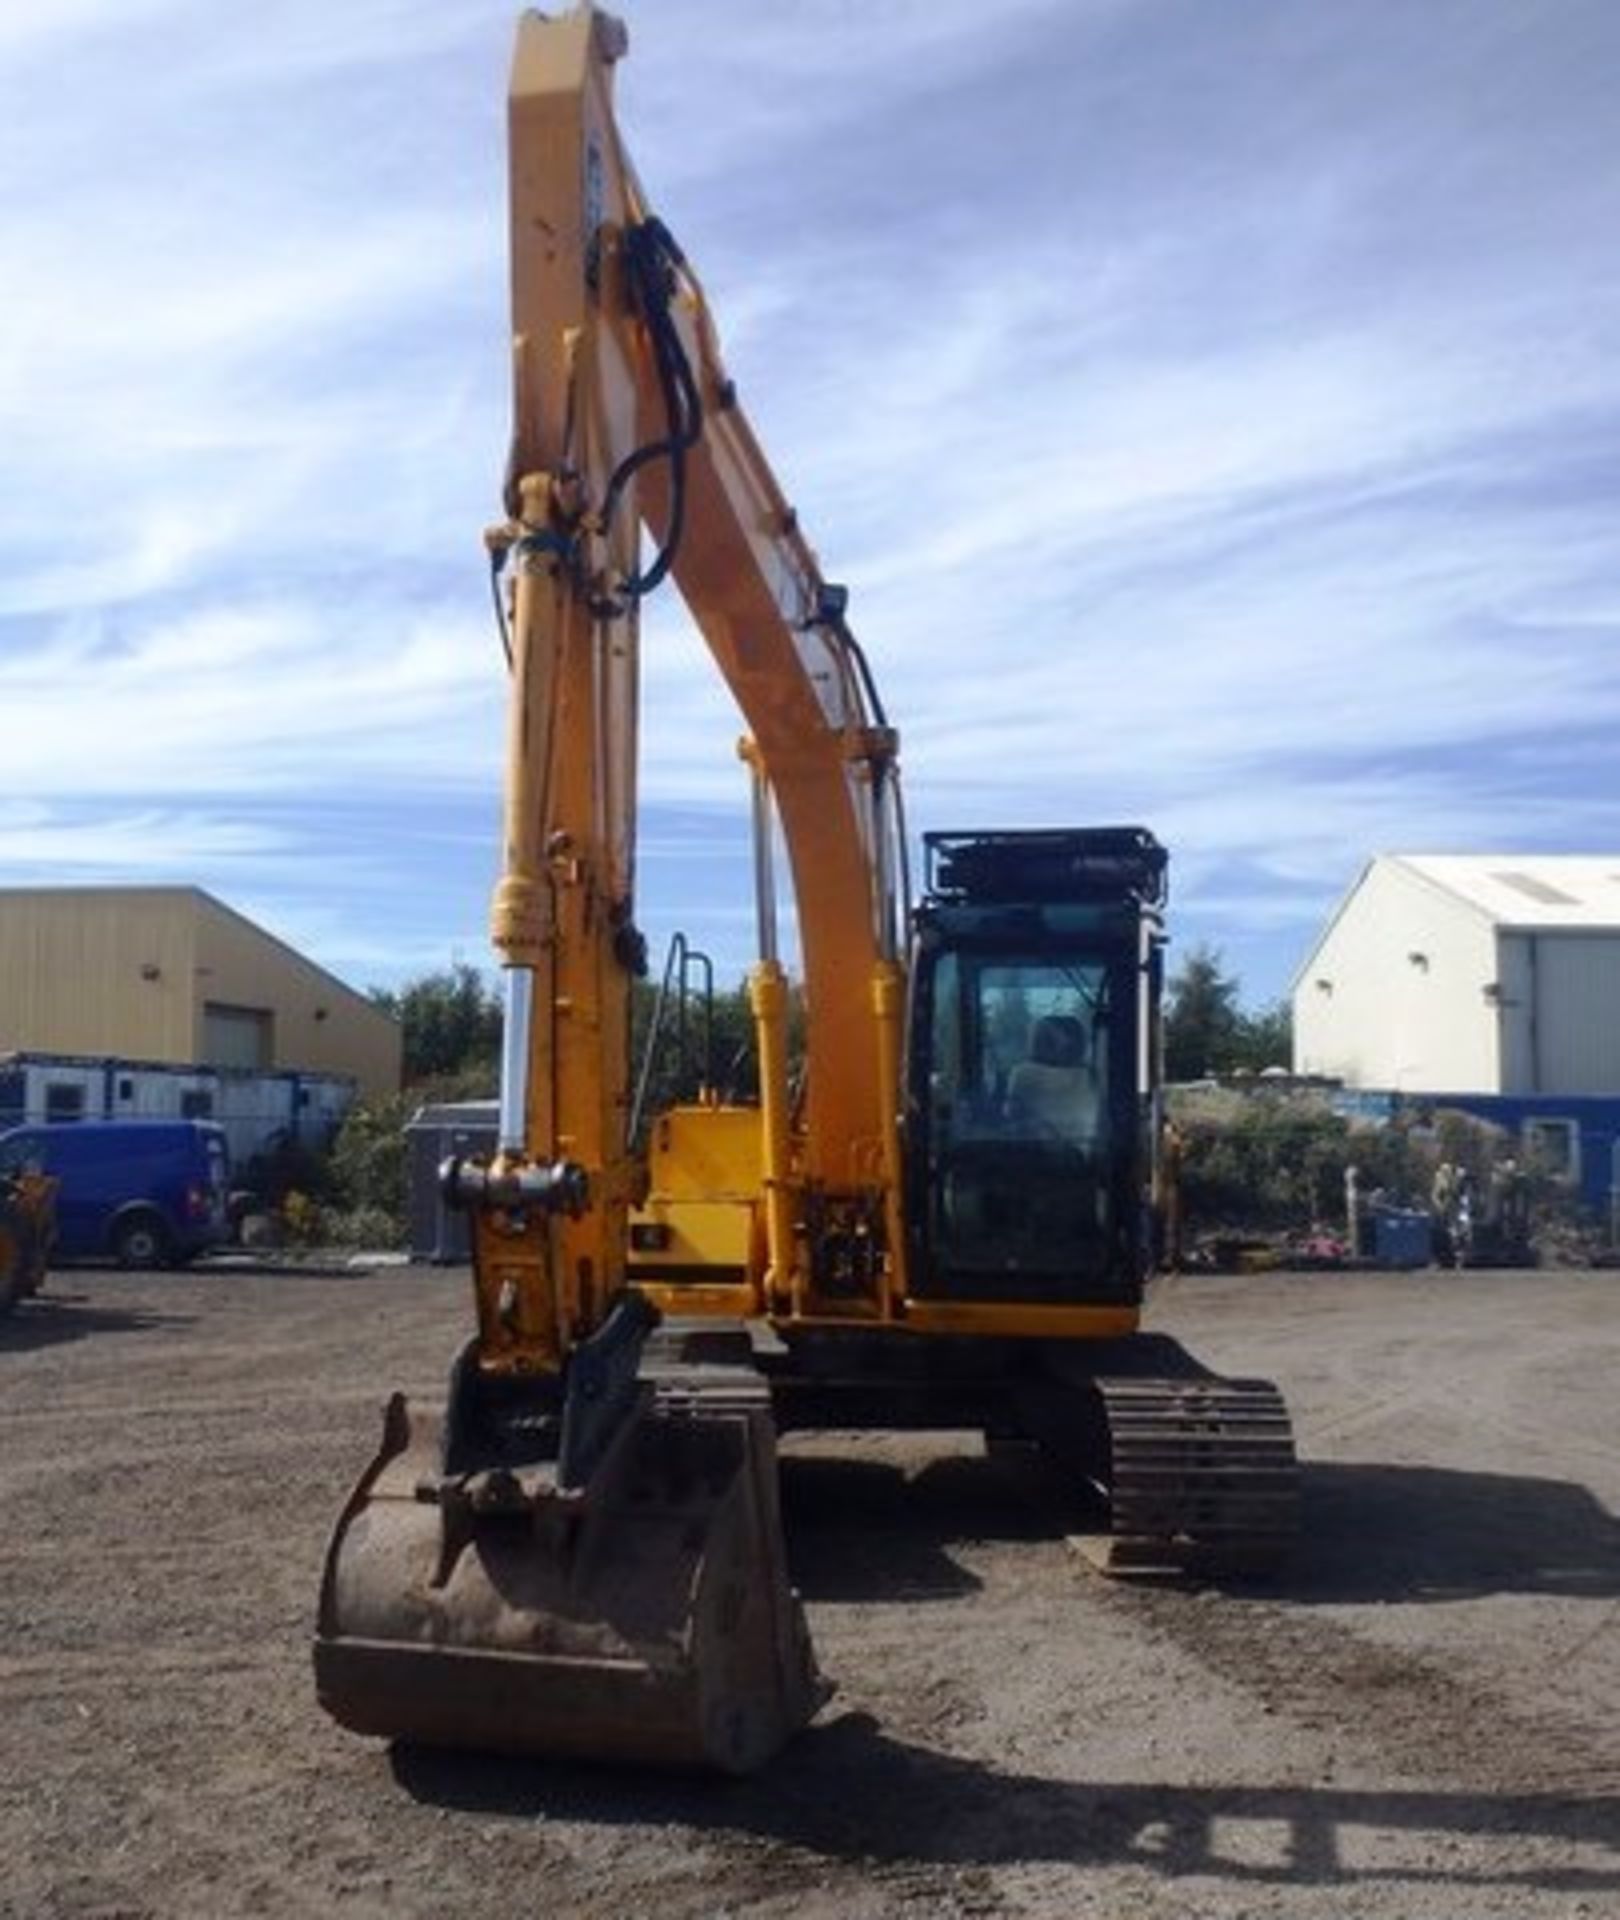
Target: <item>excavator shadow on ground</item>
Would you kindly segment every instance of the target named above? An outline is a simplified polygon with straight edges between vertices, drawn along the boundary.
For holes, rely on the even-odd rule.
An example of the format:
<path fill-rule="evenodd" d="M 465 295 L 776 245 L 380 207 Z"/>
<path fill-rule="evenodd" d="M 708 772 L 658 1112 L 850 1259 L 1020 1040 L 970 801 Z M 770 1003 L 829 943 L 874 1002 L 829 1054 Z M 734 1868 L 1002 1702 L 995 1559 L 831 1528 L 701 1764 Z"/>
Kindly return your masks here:
<path fill-rule="evenodd" d="M 1369 1462 L 1306 1462 L 1301 1467 L 1304 1520 L 1300 1541 L 1284 1567 L 1255 1578 L 1170 1583 L 1224 1586 L 1235 1594 L 1283 1607 L 1456 1601 L 1506 1592 L 1606 1599 L 1620 1597 L 1620 1522 L 1580 1483 L 1541 1477 Z M 1041 1540 L 1084 1534 L 1106 1525 L 1102 1503 L 1030 1448 L 987 1457 L 950 1450 L 908 1469 L 887 1461 L 783 1451 L 783 1498 L 794 1579 L 807 1601 L 911 1602 L 956 1599 L 982 1586 L 952 1550 L 975 1540 Z"/>
<path fill-rule="evenodd" d="M 1503 1593 L 1543 1594 L 1604 1599 L 1620 1598 L 1620 1521 L 1578 1482 L 1530 1476 L 1380 1463 L 1307 1463 L 1302 1469 L 1303 1515 L 1300 1544 L 1286 1571 L 1269 1587 L 1269 1597 L 1301 1605 L 1394 1602 L 1447 1602 Z"/>
<path fill-rule="evenodd" d="M 886 1736 L 866 1715 L 847 1714 L 805 1734 L 761 1777 L 730 1782 L 483 1760 L 405 1747 L 393 1750 L 394 1773 L 413 1798 L 442 1807 L 519 1820 L 584 1820 L 612 1826 L 688 1825 L 762 1838 L 868 1871 L 929 1865 L 962 1869 L 1049 1863 L 1081 1868 L 1136 1867 L 1171 1880 L 1203 1875 L 1239 1886 L 1407 1887 L 1476 1888 L 1482 1900 L 1520 1892 L 1607 1900 L 1620 1897 L 1620 1798 L 1443 1790 L 1389 1791 L 1286 1785 L 1207 1787 L 1106 1780 L 1072 1781 L 1012 1772 L 915 1747 Z"/>
<path fill-rule="evenodd" d="M 1092 1503 L 1063 1489 L 1055 1473 L 1038 1460 L 946 1451 L 913 1467 L 867 1458 L 798 1453 L 787 1446 L 781 1455 L 782 1499 L 793 1579 L 808 1602 L 906 1603 L 955 1599 L 980 1590 L 982 1583 L 951 1550 L 974 1540 L 1060 1539 L 1094 1509 Z"/>

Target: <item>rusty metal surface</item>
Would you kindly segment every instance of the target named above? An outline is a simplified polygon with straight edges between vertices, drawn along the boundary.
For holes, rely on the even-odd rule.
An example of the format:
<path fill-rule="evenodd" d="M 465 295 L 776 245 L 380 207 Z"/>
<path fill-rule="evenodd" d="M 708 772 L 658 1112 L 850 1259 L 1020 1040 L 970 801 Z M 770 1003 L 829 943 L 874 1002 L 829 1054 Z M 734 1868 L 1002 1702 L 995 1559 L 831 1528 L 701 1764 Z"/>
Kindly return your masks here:
<path fill-rule="evenodd" d="M 585 1490 L 559 1490 L 543 1469 L 521 1475 L 501 1511 L 481 1511 L 467 1475 L 446 1483 L 440 1468 L 442 1410 L 390 1402 L 382 1448 L 345 1509 L 328 1552 L 314 1653 L 318 1694 L 324 1708 L 353 1731 L 406 1741 L 531 1754 L 752 1770 L 812 1716 L 824 1695 L 797 1600 L 788 1585 L 777 1500 L 774 1436 L 767 1412 L 704 1404 L 700 1390 L 678 1411 L 649 1407 L 630 1419 Z"/>

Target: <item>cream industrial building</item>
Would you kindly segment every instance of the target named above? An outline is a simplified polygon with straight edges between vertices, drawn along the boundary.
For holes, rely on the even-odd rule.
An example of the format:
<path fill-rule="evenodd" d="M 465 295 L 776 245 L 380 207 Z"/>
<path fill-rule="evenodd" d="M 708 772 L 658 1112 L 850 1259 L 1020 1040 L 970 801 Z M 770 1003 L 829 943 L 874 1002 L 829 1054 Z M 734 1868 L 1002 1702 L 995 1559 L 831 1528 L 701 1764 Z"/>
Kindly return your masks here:
<path fill-rule="evenodd" d="M 1620 856 L 1382 855 L 1365 867 L 1296 977 L 1293 990 L 1294 1062 L 1298 1073 L 1331 1076 L 1355 1088 L 1509 1095 L 1603 1095 L 1620 1093 Z"/>
<path fill-rule="evenodd" d="M 261 1073 L 289 1071 L 350 1076 L 364 1096 L 394 1092 L 400 1084 L 401 1040 L 397 1023 L 363 996 L 209 894 L 195 887 L 0 888 L 0 1054 L 25 1052 L 192 1064 Z"/>

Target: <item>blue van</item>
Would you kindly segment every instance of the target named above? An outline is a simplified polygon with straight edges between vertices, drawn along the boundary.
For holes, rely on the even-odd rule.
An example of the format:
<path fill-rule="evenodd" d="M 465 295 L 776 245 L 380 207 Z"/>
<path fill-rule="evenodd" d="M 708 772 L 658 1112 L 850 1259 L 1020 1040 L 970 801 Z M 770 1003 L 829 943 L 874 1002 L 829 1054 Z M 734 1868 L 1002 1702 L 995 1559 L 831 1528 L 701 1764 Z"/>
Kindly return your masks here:
<path fill-rule="evenodd" d="M 227 1239 L 228 1158 L 225 1134 L 219 1125 L 194 1121 L 83 1121 L 19 1127 L 0 1134 L 0 1174 L 34 1168 L 57 1178 L 55 1259 L 113 1259 L 126 1268 L 177 1266 Z"/>

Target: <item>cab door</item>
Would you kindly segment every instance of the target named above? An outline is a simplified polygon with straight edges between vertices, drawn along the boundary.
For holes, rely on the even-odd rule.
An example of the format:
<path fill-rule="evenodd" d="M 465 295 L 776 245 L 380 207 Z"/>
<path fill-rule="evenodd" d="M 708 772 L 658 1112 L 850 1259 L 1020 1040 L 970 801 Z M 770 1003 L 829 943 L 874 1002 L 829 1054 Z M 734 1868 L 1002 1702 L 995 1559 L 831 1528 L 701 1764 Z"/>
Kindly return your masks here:
<path fill-rule="evenodd" d="M 1117 1301 L 1139 1286 L 1130 1188 L 1137 1155 L 1133 1067 L 1136 1051 L 1134 996 L 1122 988 L 1121 967 L 1108 956 L 1071 950 L 1006 952 L 962 947 L 927 955 L 913 1032 L 914 1078 L 910 1120 L 914 1141 L 912 1219 L 923 1223 L 913 1261 L 912 1288 L 920 1296 L 1038 1302 Z"/>

